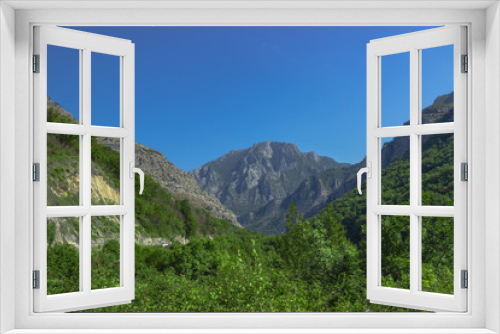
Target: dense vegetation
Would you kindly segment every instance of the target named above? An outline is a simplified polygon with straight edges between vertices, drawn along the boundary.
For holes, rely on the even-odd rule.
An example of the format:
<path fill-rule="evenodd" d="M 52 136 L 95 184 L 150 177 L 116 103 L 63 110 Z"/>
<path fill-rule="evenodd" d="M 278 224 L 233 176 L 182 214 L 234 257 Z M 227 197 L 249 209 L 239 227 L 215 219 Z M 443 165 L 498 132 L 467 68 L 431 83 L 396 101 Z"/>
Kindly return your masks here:
<path fill-rule="evenodd" d="M 277 236 L 266 236 L 237 228 L 226 222 L 215 219 L 206 212 L 193 209 L 187 200 L 176 200 L 147 175 L 144 196 L 136 196 L 136 228 L 138 234 L 167 238 L 172 242 L 168 248 L 136 244 L 135 253 L 136 275 L 136 298 L 130 304 L 91 310 L 86 312 L 333 312 L 410 311 L 405 309 L 370 304 L 366 299 L 366 255 L 365 238 L 366 216 L 366 198 L 353 190 L 341 198 L 331 203 L 314 217 L 303 220 L 292 201 L 286 219 L 287 233 Z M 422 220 L 423 264 L 423 291 L 453 293 L 453 218 L 426 218 Z M 433 205 L 453 205 L 453 135 L 439 135 L 425 140 L 422 156 L 423 203 Z M 404 288 L 409 288 L 409 228 L 408 217 L 382 217 L 382 285 Z M 49 293 L 78 291 L 78 249 L 71 243 L 55 242 L 53 229 L 49 229 L 48 263 Z M 104 243 L 92 249 L 92 285 L 94 289 L 116 286 L 119 269 L 119 244 L 112 238 L 105 238 Z M 383 172 L 382 194 L 385 201 L 394 204 L 404 204 L 408 199 L 409 156 L 404 155 L 391 163 Z M 93 165 L 105 172 L 107 178 L 115 187 L 119 187 L 118 153 L 106 146 L 92 142 Z M 57 137 L 50 143 L 55 156 L 67 154 L 61 161 L 68 161 L 68 156 L 77 152 L 76 142 Z M 107 225 L 101 223 L 98 235 L 113 236 L 113 231 L 101 231 L 107 226 L 111 230 L 116 223 L 109 219 Z M 78 231 L 78 221 L 65 220 L 68 231 Z M 174 241 L 176 236 L 188 237 L 189 243 L 185 244 Z"/>

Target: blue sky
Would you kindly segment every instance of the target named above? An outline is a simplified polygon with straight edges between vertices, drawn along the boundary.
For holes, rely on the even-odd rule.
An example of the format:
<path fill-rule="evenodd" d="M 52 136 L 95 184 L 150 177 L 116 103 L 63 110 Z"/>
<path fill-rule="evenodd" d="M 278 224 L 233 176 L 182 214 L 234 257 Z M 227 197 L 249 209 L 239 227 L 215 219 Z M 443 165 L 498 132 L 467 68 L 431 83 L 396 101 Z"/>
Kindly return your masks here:
<path fill-rule="evenodd" d="M 232 150 L 245 148 L 264 140 L 295 143 L 303 152 L 314 151 L 342 162 L 358 163 L 366 154 L 366 44 L 371 40 L 421 30 L 426 27 L 71 27 L 75 29 L 132 40 L 136 50 L 136 141 L 160 151 L 178 167 L 187 171 L 198 167 Z M 118 74 L 118 60 L 115 56 L 92 54 L 92 124 L 97 125 L 117 126 L 119 105 Z M 400 125 L 409 119 L 409 57 L 403 54 L 383 58 L 382 107 L 382 126 Z M 70 112 L 78 113 L 78 52 L 51 46 L 49 50 L 48 94 Z M 451 61 L 452 46 L 424 51 L 422 79 L 422 106 L 430 105 L 436 96 L 453 91 L 453 74 Z"/>

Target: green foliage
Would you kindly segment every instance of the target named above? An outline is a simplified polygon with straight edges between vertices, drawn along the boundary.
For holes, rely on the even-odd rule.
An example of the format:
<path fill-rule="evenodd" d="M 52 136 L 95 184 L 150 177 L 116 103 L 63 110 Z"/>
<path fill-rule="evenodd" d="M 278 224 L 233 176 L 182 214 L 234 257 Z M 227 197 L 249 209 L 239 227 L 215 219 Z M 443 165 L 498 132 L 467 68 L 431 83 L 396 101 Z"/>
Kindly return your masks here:
<path fill-rule="evenodd" d="M 409 155 L 406 154 L 396 159 L 390 164 L 382 170 L 381 182 L 382 194 L 382 205 L 410 205 L 410 199 L 409 193 L 410 187 L 410 178 Z"/>
<path fill-rule="evenodd" d="M 51 107 L 47 108 L 47 122 L 61 123 L 74 124 L 78 124 L 78 121 L 74 119 L 68 117 L 60 113 L 55 109 Z"/>
<path fill-rule="evenodd" d="M 52 245 L 55 239 L 56 230 L 54 222 L 47 222 L 47 241 L 48 245 Z"/>
<path fill-rule="evenodd" d="M 101 246 L 97 246 L 92 249 L 91 262 L 92 273 L 91 274 L 91 289 L 99 289 L 115 287 L 120 287 L 120 242 L 116 239 L 110 239 Z"/>
<path fill-rule="evenodd" d="M 57 243 L 47 247 L 47 294 L 58 294 L 79 291 L 79 251 L 74 245 Z"/>
<path fill-rule="evenodd" d="M 442 134 L 440 135 L 425 136 L 427 140 L 423 145 L 422 168 L 422 205 L 429 205 L 453 206 L 454 198 L 454 170 L 453 165 L 454 157 L 453 150 L 454 138 L 453 134 Z"/>
<path fill-rule="evenodd" d="M 136 217 L 136 230 L 146 236 L 173 239 L 180 236 L 188 237 L 189 242 L 185 244 L 173 241 L 168 248 L 135 244 L 136 299 L 129 304 L 90 310 L 85 312 L 353 312 L 412 311 L 406 309 L 370 304 L 366 299 L 366 197 L 358 195 L 355 189 L 330 204 L 315 216 L 306 220 L 299 214 L 297 206 L 291 201 L 286 219 L 287 233 L 277 236 L 266 236 L 234 227 L 230 223 L 212 217 L 209 212 L 193 208 L 188 200 L 176 200 L 146 174 L 144 195 L 135 197 Z M 422 287 L 424 291 L 453 293 L 453 218 L 422 218 Z M 422 156 L 423 203 L 427 205 L 453 205 L 453 135 L 439 135 L 425 140 Z M 387 216 L 382 218 L 382 285 L 409 289 L 409 228 L 408 217 Z M 56 243 L 57 225 L 49 223 L 47 227 L 48 235 L 48 290 L 50 294 L 79 291 L 79 263 L 78 249 L 70 244 Z M 107 236 L 105 244 L 92 247 L 92 289 L 119 286 L 120 244 L 111 237 L 117 233 L 116 224 L 112 219 L 100 218 L 95 223 L 99 234 Z M 382 201 L 392 204 L 408 204 L 409 178 L 409 155 L 403 155 L 383 170 Z M 49 139 L 53 177 L 56 186 L 62 187 L 78 160 L 78 141 L 58 135 Z M 119 154 L 110 148 L 92 140 L 93 169 L 99 170 L 119 189 Z M 139 185 L 136 177 L 136 192 Z"/>
<path fill-rule="evenodd" d="M 382 246 L 382 286 L 405 289 L 410 289 L 410 218 L 402 216 L 382 216 L 381 220 Z"/>
<path fill-rule="evenodd" d="M 186 236 L 189 238 L 192 238 L 197 236 L 198 224 L 197 220 L 194 215 L 191 207 L 188 200 L 184 199 L 184 200 L 179 201 L 175 204 L 179 210 L 183 215 L 185 219 L 186 224 L 185 225 Z"/>
<path fill-rule="evenodd" d="M 163 189 L 160 184 L 148 175 L 145 175 L 145 192 L 140 196 L 135 196 L 136 221 L 138 226 L 137 231 L 151 237 L 172 238 L 176 236 L 195 237 L 201 233 L 205 235 L 226 233 L 237 228 L 228 222 L 211 217 L 207 211 L 193 209 L 188 200 L 175 201 L 172 196 Z M 78 185 L 79 163 L 79 136 L 51 134 L 47 136 L 48 166 L 48 205 L 66 206 L 71 205 L 79 205 L 79 190 Z M 99 143 L 98 138 L 92 137 L 91 144 L 92 174 L 102 176 L 117 192 L 120 188 L 120 154 L 110 147 Z M 52 108 L 48 108 L 48 122 L 77 124 L 78 122 L 63 115 Z M 93 205 L 115 204 L 93 199 Z M 113 226 L 100 223 L 100 228 L 107 232 Z M 137 176 L 135 182 L 136 193 L 139 191 L 139 177 Z M 48 234 L 48 240 L 53 240 L 53 234 Z"/>

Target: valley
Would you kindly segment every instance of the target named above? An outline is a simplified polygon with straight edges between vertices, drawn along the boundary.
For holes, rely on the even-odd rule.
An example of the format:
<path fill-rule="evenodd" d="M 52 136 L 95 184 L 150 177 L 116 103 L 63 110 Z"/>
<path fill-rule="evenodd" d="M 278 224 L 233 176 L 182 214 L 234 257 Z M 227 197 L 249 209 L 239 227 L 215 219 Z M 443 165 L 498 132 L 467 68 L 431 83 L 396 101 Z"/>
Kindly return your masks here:
<path fill-rule="evenodd" d="M 137 165 L 146 172 L 144 195 L 135 197 L 136 217 L 136 299 L 130 304 L 90 310 L 85 312 L 356 312 L 415 311 L 369 303 L 366 299 L 366 197 L 358 195 L 355 189 L 355 173 L 365 163 L 347 164 L 310 152 L 304 153 L 291 143 L 262 142 L 245 149 L 233 151 L 188 173 L 177 168 L 158 151 L 136 143 Z M 78 219 L 56 218 L 48 222 L 48 287 L 51 294 L 75 291 L 78 287 Z M 434 205 L 453 205 L 453 153 L 453 134 L 430 136 L 423 141 L 422 164 L 423 202 Z M 67 135 L 48 135 L 48 205 L 75 205 L 78 201 L 78 139 Z M 453 293 L 453 219 L 435 217 L 424 230 L 428 246 L 425 253 L 422 283 L 427 292 Z M 119 220 L 113 217 L 95 217 L 92 228 L 94 288 L 114 287 L 119 269 Z M 404 250 L 409 247 L 409 228 L 403 218 L 383 219 L 383 281 L 386 286 L 404 288 L 409 283 L 409 258 Z M 117 142 L 96 137 L 92 142 L 92 204 L 114 204 L 119 198 L 119 156 Z M 409 147 L 406 141 L 397 138 L 384 144 L 382 150 L 382 201 L 392 204 L 405 204 L 408 199 L 409 179 Z M 434 104 L 423 110 L 424 120 L 431 122 L 453 120 L 453 93 L 436 98 Z M 50 99 L 48 109 L 49 121 L 71 123 L 77 121 Z M 168 250 L 161 245 L 169 242 Z"/>

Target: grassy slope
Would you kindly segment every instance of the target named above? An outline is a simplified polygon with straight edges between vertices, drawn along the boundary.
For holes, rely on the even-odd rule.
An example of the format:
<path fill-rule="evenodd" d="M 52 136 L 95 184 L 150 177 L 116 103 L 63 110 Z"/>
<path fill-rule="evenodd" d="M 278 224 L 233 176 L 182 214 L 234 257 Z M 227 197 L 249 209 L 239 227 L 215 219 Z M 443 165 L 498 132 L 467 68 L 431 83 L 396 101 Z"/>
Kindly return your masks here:
<path fill-rule="evenodd" d="M 145 175 L 145 191 L 143 195 L 135 195 L 136 219 L 137 231 L 143 236 L 167 238 L 172 239 L 177 236 L 185 236 L 189 237 L 199 233 L 204 235 L 221 233 L 232 229 L 232 225 L 228 222 L 211 217 L 207 211 L 193 209 L 187 200 L 176 201 L 155 181 L 149 175 Z M 48 135 L 48 205 L 79 205 L 78 187 L 79 141 L 77 136 L 59 135 Z M 100 145 L 93 137 L 91 145 L 92 149 L 92 205 L 102 205 L 119 204 L 119 190 L 120 160 L 119 153 L 104 145 Z M 63 123 L 76 123 L 74 121 L 49 108 L 48 113 L 48 121 Z M 136 190 L 140 187 L 136 178 Z"/>

